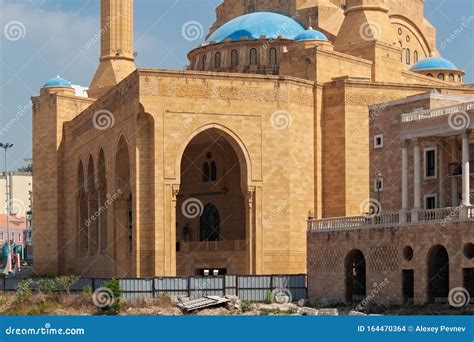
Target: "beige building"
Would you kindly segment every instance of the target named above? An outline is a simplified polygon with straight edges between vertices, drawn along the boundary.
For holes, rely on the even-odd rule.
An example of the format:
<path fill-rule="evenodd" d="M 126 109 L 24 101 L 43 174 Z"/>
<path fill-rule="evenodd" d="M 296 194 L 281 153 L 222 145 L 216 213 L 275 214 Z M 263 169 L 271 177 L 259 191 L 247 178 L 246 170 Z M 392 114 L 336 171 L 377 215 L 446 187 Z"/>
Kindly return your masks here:
<path fill-rule="evenodd" d="M 258 1 L 226 0 L 217 9 L 217 20 L 211 29 L 206 43 L 189 52 L 190 70 L 181 71 L 135 68 L 133 60 L 133 0 L 101 0 L 101 59 L 87 98 L 76 96 L 68 81 L 58 78 L 48 81 L 34 100 L 33 147 L 35 171 L 34 193 L 35 267 L 37 273 L 73 273 L 88 276 L 144 277 L 200 274 L 205 268 L 240 274 L 305 273 L 307 269 L 307 248 L 306 223 L 309 211 L 318 219 L 360 214 L 360 203 L 371 197 L 371 130 L 369 106 L 427 93 L 436 88 L 441 96 L 469 97 L 474 95 L 474 89 L 463 84 L 464 72 L 439 56 L 435 46 L 435 29 L 423 18 L 423 1 L 348 0 L 344 1 Z M 447 77 L 442 78 L 426 72 L 432 65 Z"/>

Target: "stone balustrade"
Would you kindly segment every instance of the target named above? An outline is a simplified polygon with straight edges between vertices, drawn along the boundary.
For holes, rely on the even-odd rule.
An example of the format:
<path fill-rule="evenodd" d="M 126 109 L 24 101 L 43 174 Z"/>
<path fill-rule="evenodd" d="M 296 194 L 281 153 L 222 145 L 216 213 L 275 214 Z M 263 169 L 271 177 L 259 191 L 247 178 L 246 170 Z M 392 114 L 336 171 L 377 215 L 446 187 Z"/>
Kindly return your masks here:
<path fill-rule="evenodd" d="M 415 112 L 406 114 L 402 114 L 402 122 L 404 123 L 422 120 L 429 119 L 442 116 L 453 114 L 461 112 L 466 112 L 470 110 L 474 110 L 474 101 L 453 105 L 420 111 Z"/>
<path fill-rule="evenodd" d="M 368 215 L 349 217 L 330 218 L 317 220 L 313 219 L 308 220 L 308 232 L 320 231 L 343 230 L 375 228 L 384 228 L 410 224 L 425 223 L 430 222 L 435 223 L 446 224 L 450 222 L 455 222 L 469 220 L 474 220 L 474 206 L 465 207 L 461 206 L 456 208 L 444 208 L 425 210 L 402 212 L 386 212 L 376 215 Z"/>

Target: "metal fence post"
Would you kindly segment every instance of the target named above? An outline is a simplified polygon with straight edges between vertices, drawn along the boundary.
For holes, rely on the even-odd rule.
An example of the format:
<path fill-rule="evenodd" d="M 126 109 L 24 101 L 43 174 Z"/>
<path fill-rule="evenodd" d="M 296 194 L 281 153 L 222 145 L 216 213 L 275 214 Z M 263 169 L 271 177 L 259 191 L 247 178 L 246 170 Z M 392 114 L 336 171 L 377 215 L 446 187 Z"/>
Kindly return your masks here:
<path fill-rule="evenodd" d="M 155 279 L 157 278 L 151 278 L 152 284 L 152 298 L 156 298 L 156 293 L 155 295 L 156 290 L 155 285 Z"/>
<path fill-rule="evenodd" d="M 191 300 L 191 277 L 188 277 L 187 280 L 187 290 L 188 296 Z"/>

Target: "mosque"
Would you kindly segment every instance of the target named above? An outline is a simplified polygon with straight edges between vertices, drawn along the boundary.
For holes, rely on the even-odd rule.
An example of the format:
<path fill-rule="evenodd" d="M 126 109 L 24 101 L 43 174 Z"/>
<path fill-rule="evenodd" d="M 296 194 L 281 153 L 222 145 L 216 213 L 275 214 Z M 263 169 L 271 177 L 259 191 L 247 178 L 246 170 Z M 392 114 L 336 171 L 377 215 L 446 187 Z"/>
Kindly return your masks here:
<path fill-rule="evenodd" d="M 363 300 L 376 285 L 383 300 L 424 302 L 446 300 L 450 289 L 463 286 L 473 292 L 474 258 L 472 183 L 469 161 L 474 159 L 474 86 L 464 84 L 464 72 L 442 56 L 436 47 L 436 30 L 424 16 L 424 0 L 225 0 L 216 8 L 216 17 L 205 42 L 189 52 L 187 70 L 136 69 L 133 42 L 133 0 L 101 0 L 101 54 L 98 67 L 85 97 L 60 76 L 47 81 L 33 101 L 34 215 L 34 269 L 40 274 L 75 274 L 87 277 L 141 277 L 198 275 L 213 269 L 222 274 L 308 274 L 309 297 L 343 303 Z M 183 40 L 188 33 L 183 25 Z"/>

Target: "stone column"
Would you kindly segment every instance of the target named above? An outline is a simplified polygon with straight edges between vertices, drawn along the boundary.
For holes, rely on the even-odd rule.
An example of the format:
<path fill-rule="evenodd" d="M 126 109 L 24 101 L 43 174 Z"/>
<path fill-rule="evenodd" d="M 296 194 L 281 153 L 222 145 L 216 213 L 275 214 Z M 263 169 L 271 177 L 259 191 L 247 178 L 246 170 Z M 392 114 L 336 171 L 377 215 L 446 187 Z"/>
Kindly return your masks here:
<path fill-rule="evenodd" d="M 462 201 L 463 206 L 470 206 L 470 172 L 469 149 L 469 136 L 470 132 L 467 131 L 462 134 L 462 193 L 463 191 L 462 197 Z"/>
<path fill-rule="evenodd" d="M 255 274 L 255 237 L 254 224 L 255 186 L 248 186 L 247 203 L 246 202 L 247 209 L 247 224 L 246 235 L 247 265 L 247 270 L 248 274 Z"/>
<path fill-rule="evenodd" d="M 421 208 L 421 170 L 420 151 L 420 147 L 418 138 L 413 140 L 414 146 L 413 150 L 414 158 L 414 203 L 413 207 L 414 215 L 412 215 L 412 222 L 418 222 L 418 212 Z"/>
<path fill-rule="evenodd" d="M 438 145 L 439 157 L 439 207 L 441 208 L 445 208 L 446 206 L 445 185 L 446 172 L 445 157 L 445 153 L 444 149 L 445 147 L 444 142 L 442 142 Z"/>
<path fill-rule="evenodd" d="M 458 206 L 458 191 L 457 180 L 454 174 L 452 175 L 451 176 L 451 189 L 452 207 L 454 208 Z M 453 164 L 458 162 L 456 157 L 457 153 L 457 146 L 456 137 L 454 137 L 454 138 L 451 142 L 451 148 L 452 162 Z"/>
<path fill-rule="evenodd" d="M 406 213 L 408 210 L 408 143 L 410 143 L 406 140 L 402 140 L 401 144 L 402 148 L 402 205 L 400 217 L 400 223 L 406 223 Z"/>

